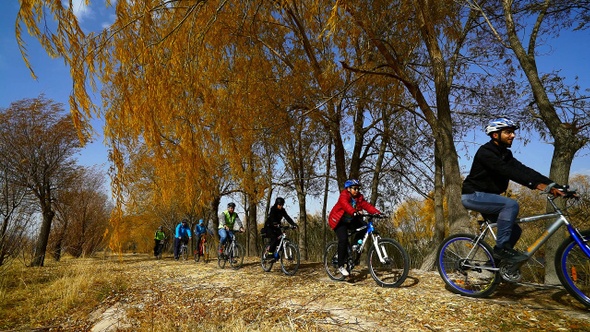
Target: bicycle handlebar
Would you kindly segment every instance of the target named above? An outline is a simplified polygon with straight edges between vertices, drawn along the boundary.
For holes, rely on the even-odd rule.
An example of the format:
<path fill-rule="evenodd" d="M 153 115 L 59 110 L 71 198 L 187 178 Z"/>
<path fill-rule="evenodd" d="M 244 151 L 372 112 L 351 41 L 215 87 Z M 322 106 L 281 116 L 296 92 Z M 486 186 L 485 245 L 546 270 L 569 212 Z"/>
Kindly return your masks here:
<path fill-rule="evenodd" d="M 542 193 L 549 195 L 551 194 L 551 188 L 554 188 L 564 193 L 564 198 L 580 198 L 577 194 L 576 190 L 571 190 L 569 189 L 569 185 L 560 185 L 553 183 L 549 185 L 548 185 L 546 190 Z"/>
<path fill-rule="evenodd" d="M 369 218 L 378 219 L 385 219 L 389 218 L 389 216 L 382 214 L 375 214 L 359 213 L 358 216 L 365 218 L 365 217 Z"/>

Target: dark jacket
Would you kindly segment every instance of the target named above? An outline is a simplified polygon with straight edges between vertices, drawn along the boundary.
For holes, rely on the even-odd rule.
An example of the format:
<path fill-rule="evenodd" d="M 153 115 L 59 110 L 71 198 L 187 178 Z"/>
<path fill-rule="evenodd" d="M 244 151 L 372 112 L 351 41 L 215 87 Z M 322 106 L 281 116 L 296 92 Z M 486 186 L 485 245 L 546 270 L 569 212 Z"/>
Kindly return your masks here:
<path fill-rule="evenodd" d="M 292 219 L 288 214 L 284 208 L 280 209 L 278 209 L 276 205 L 273 205 L 270 210 L 269 215 L 265 223 L 265 227 L 278 227 L 281 223 L 281 221 L 283 218 L 293 226 L 295 226 L 295 222 Z"/>
<path fill-rule="evenodd" d="M 510 180 L 532 189 L 535 189 L 539 183 L 549 184 L 553 182 L 549 178 L 524 165 L 514 158 L 511 151 L 507 148 L 496 145 L 490 140 L 489 142 L 481 146 L 476 153 L 473 162 L 469 175 L 464 179 L 462 190 L 462 194 L 470 194 L 476 192 L 483 192 L 496 194 L 500 194 L 506 191 Z"/>

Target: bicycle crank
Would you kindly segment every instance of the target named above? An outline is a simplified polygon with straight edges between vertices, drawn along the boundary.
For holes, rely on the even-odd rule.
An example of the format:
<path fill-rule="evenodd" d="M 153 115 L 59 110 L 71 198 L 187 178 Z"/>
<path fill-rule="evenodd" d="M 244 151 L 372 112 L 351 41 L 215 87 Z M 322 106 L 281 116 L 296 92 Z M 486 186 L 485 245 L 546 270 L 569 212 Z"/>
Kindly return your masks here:
<path fill-rule="evenodd" d="M 506 281 L 511 283 L 515 283 L 521 280 L 522 276 L 522 275 L 519 269 L 519 266 L 509 265 L 502 265 L 499 270 L 501 277 Z"/>

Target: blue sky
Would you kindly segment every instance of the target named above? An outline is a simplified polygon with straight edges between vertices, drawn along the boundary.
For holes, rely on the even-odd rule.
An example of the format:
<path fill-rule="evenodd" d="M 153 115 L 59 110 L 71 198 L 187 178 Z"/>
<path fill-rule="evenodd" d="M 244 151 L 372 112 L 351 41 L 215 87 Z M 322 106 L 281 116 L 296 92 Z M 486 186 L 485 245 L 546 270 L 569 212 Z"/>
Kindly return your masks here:
<path fill-rule="evenodd" d="M 26 66 L 18 49 L 14 33 L 16 16 L 19 5 L 18 1 L 6 1 L 0 14 L 0 107 L 7 107 L 11 102 L 26 98 L 33 98 L 42 93 L 48 98 L 61 103 L 68 109 L 68 100 L 71 89 L 71 81 L 68 70 L 60 59 L 51 59 L 35 39 L 30 37 L 24 32 L 29 59 L 38 77 L 35 81 Z M 537 62 L 542 72 L 560 68 L 561 74 L 573 80 L 576 75 L 583 89 L 590 89 L 590 31 L 582 31 L 564 35 L 551 43 L 552 47 L 543 48 L 545 55 L 539 58 Z M 513 146 L 514 155 L 524 163 L 544 174 L 548 174 L 552 151 L 552 146 L 539 142 L 533 142 L 524 147 L 517 137 Z M 113 21 L 112 12 L 106 9 L 102 1 L 93 2 L 92 10 L 81 5 L 82 0 L 74 0 L 75 4 L 84 29 L 98 30 Z M 98 135 L 82 152 L 79 157 L 80 164 L 88 166 L 101 165 L 108 169 L 107 151 L 103 144 L 102 136 Z M 572 167 L 572 174 L 580 173 L 590 175 L 590 149 L 586 148 L 578 153 Z M 488 139 L 482 132 L 475 135 L 468 155 L 472 155 L 476 148 Z M 99 135 L 102 130 L 102 121 L 96 120 L 92 124 Z M 461 164 L 467 169 L 470 164 L 470 160 L 461 160 Z"/>

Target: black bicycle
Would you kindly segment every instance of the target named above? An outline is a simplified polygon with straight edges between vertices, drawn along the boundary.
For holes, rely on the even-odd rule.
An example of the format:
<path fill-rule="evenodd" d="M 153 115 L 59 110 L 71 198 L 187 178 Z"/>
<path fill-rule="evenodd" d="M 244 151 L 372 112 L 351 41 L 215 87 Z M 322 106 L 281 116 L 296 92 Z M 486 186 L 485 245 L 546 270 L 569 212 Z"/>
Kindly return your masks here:
<path fill-rule="evenodd" d="M 445 239 L 438 249 L 437 262 L 439 274 L 452 292 L 466 296 L 478 298 L 488 296 L 494 292 L 502 278 L 508 282 L 517 282 L 521 279 L 520 267 L 527 261 L 516 264 L 509 264 L 495 259 L 492 254 L 492 248 L 485 240 L 489 234 L 495 241 L 496 236 L 493 229 L 497 226 L 496 223 L 484 218 L 480 223 L 480 230 L 478 234 L 454 234 Z M 565 225 L 570 235 L 560 246 L 557 250 L 554 262 L 557 274 L 564 288 L 575 298 L 586 306 L 590 308 L 590 230 L 580 231 L 574 227 L 563 211 L 557 207 L 551 194 L 546 193 L 548 200 L 555 212 L 541 214 L 518 219 L 517 224 L 553 219 L 554 221 L 540 237 L 530 245 L 524 254 L 530 258 L 552 236 Z M 565 199 L 577 198 L 576 191 L 568 190 L 566 185 L 563 190 L 565 194 Z"/>
<path fill-rule="evenodd" d="M 349 238 L 354 239 L 354 235 L 358 232 L 365 232 L 363 239 L 358 243 L 351 244 L 350 240 L 346 260 L 346 268 L 349 273 L 360 263 L 361 256 L 370 239 L 372 243 L 368 249 L 367 260 L 367 264 L 370 274 L 378 285 L 384 287 L 398 287 L 404 282 L 408 275 L 410 262 L 408 254 L 398 242 L 390 238 L 381 238 L 374 226 L 374 219 L 387 218 L 381 215 L 366 214 L 361 216 L 366 220 L 367 225 L 354 230 L 353 232 L 349 232 Z M 327 273 L 331 279 L 340 281 L 346 278 L 338 271 L 338 241 L 333 241 L 328 244 L 325 250 L 324 259 L 324 266 Z"/>
<path fill-rule="evenodd" d="M 231 231 L 227 240 L 224 246 L 222 253 L 218 253 L 218 266 L 223 269 L 228 261 L 233 269 L 237 269 L 242 266 L 245 253 L 245 249 L 241 244 L 237 242 L 235 234 Z"/>
<path fill-rule="evenodd" d="M 288 239 L 285 231 L 294 228 L 293 226 L 281 226 L 282 233 L 279 237 L 280 241 L 275 250 L 272 258 L 264 256 L 268 249 L 268 244 L 262 252 L 261 259 L 261 264 L 262 268 L 265 272 L 269 272 L 276 261 L 280 261 L 282 271 L 288 276 L 294 275 L 298 270 L 300 263 L 300 252 L 297 246 Z"/>

